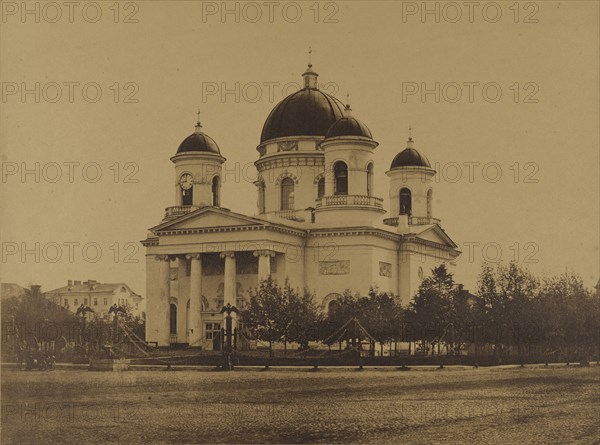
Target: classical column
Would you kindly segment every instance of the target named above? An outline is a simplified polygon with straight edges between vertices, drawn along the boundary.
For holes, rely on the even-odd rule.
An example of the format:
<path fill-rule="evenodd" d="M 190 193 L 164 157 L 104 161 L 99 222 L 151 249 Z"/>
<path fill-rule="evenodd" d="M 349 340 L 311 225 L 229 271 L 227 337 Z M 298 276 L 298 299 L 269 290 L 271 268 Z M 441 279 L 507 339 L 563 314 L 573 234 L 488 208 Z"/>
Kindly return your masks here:
<path fill-rule="evenodd" d="M 171 295 L 170 270 L 170 260 L 168 255 L 156 255 L 155 259 L 160 262 L 159 273 L 159 285 L 160 301 L 157 310 L 159 322 L 158 323 L 158 338 L 159 346 L 168 346 L 170 343 L 170 308 L 169 299 Z"/>
<path fill-rule="evenodd" d="M 202 336 L 201 303 L 201 287 L 202 267 L 201 254 L 190 254 L 185 257 L 191 261 L 190 274 L 190 287 L 189 296 L 190 300 L 189 313 L 189 326 L 187 326 L 189 337 L 189 347 L 199 347 Z"/>
<path fill-rule="evenodd" d="M 235 306 L 237 297 L 236 280 L 236 267 L 235 252 L 224 252 L 220 254 L 221 258 L 225 258 L 224 279 L 224 305 L 231 304 L 231 306 Z"/>
<path fill-rule="evenodd" d="M 259 250 L 253 252 L 254 256 L 258 256 L 258 282 L 267 279 L 270 275 L 271 271 L 270 262 L 270 258 L 275 256 L 275 252 L 267 250 Z"/>

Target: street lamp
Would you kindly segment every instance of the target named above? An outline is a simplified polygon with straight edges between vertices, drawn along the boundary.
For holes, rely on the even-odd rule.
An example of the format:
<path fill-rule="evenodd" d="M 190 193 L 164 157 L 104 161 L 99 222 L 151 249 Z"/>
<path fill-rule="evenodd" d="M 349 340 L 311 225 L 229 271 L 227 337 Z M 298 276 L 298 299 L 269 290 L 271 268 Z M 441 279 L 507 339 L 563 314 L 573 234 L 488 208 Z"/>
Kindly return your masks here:
<path fill-rule="evenodd" d="M 237 328 L 233 330 L 233 318 L 231 315 L 232 312 L 236 314 L 239 312 L 237 308 L 229 303 L 222 308 L 220 312 L 222 314 L 227 314 L 225 317 L 225 329 L 222 331 L 224 335 L 223 368 L 228 371 L 233 370 L 233 365 L 231 361 L 231 356 L 236 347 Z"/>

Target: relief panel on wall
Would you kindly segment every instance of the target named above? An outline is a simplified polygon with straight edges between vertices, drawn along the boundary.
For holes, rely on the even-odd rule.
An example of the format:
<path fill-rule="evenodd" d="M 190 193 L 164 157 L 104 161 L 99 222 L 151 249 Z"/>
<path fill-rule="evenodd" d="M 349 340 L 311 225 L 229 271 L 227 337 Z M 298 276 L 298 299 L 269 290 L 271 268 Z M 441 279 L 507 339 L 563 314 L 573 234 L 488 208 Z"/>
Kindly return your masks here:
<path fill-rule="evenodd" d="M 338 261 L 323 261 L 319 262 L 319 275 L 346 275 L 350 273 L 350 260 L 340 260 Z"/>
<path fill-rule="evenodd" d="M 392 265 L 389 263 L 379 261 L 379 275 L 382 276 L 387 277 L 391 277 L 392 275 Z"/>

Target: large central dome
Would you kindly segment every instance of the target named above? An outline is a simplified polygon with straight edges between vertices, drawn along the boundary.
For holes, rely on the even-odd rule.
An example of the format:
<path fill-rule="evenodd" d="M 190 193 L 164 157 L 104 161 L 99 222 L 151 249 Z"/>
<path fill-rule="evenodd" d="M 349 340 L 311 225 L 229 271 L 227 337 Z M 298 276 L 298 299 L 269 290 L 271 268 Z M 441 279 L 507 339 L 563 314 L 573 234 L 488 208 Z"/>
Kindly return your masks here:
<path fill-rule="evenodd" d="M 291 136 L 325 136 L 329 127 L 343 116 L 344 105 L 336 98 L 316 88 L 316 73 L 308 70 L 304 75 L 315 79 L 314 83 L 306 83 L 304 88 L 288 96 L 275 106 L 269 115 L 263 127 L 261 137 L 261 144 L 270 139 Z"/>

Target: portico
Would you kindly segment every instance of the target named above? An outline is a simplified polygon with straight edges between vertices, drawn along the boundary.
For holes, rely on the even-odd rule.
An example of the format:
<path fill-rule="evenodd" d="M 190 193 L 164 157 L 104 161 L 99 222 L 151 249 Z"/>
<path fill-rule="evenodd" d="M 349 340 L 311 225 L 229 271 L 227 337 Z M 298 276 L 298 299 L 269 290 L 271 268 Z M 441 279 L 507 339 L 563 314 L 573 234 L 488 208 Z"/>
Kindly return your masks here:
<path fill-rule="evenodd" d="M 155 235 L 142 242 L 147 248 L 147 287 L 149 295 L 147 317 L 149 329 L 147 335 L 148 341 L 157 342 L 159 346 L 182 344 L 205 349 L 214 349 L 214 337 L 223 325 L 224 315 L 219 312 L 228 304 L 242 310 L 249 301 L 249 291 L 257 286 L 260 281 L 270 277 L 283 283 L 286 275 L 286 258 L 301 258 L 302 231 L 284 230 L 276 225 L 244 217 L 243 222 L 226 210 L 207 207 L 196 210 L 188 215 L 193 219 L 212 219 L 216 212 L 223 216 L 222 222 L 228 226 L 194 231 L 194 244 L 180 242 L 191 229 L 180 228 L 181 222 L 173 223 L 168 219 L 162 224 L 152 229 Z M 235 328 L 236 315 L 232 314 Z M 302 274 L 294 274 L 300 279 Z"/>

